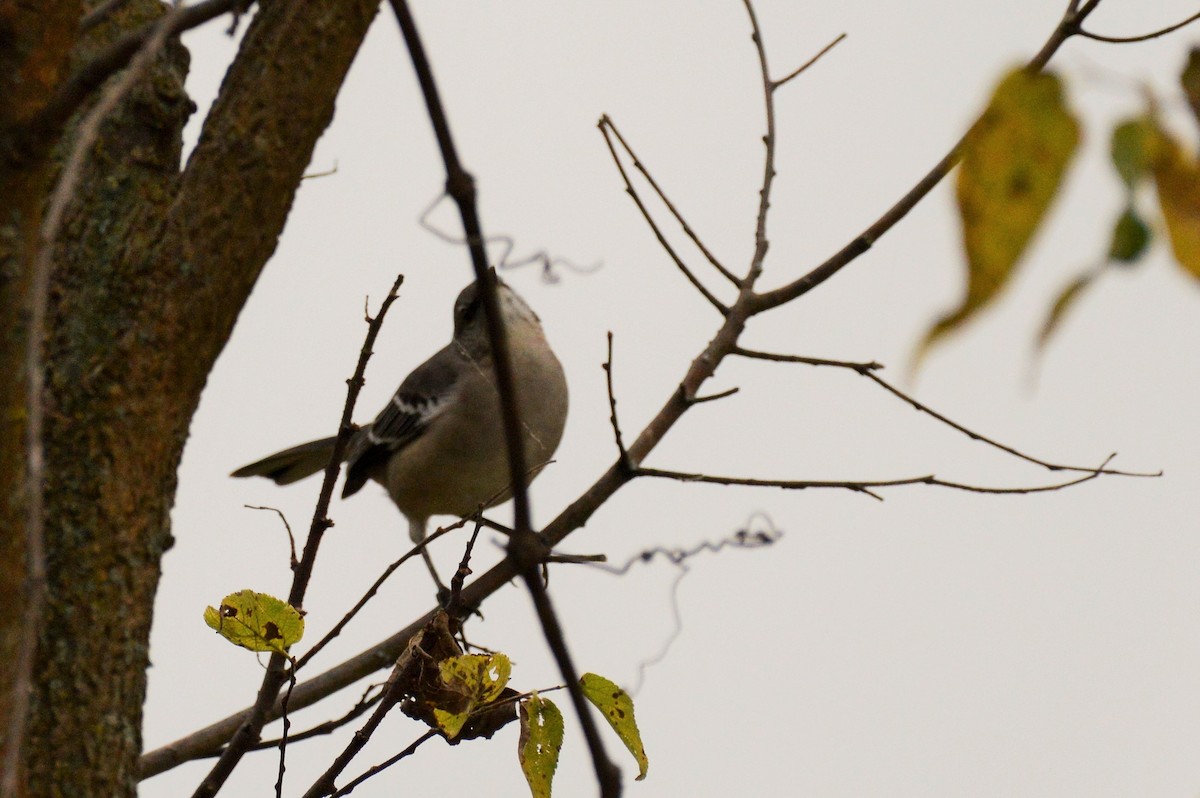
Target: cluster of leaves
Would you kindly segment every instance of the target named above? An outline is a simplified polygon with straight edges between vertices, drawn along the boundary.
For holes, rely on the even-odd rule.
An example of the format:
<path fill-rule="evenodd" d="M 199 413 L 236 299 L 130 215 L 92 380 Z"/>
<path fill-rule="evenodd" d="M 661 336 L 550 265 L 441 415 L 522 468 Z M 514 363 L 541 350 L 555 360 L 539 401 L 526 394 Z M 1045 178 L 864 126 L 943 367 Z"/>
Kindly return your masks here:
<path fill-rule="evenodd" d="M 959 330 L 1003 290 L 1058 192 L 1080 140 L 1079 124 L 1066 102 L 1063 81 L 1054 73 L 1015 69 L 1001 80 L 982 115 L 964 138 L 956 187 L 968 273 L 967 291 L 959 306 L 940 317 L 929 329 L 918 348 L 917 362 L 935 342 Z M 1111 265 L 1129 267 L 1142 259 L 1155 237 L 1146 190 L 1152 183 L 1174 258 L 1185 271 L 1200 280 L 1200 168 L 1195 157 L 1161 123 L 1155 102 L 1148 98 L 1145 113 L 1117 124 L 1111 135 L 1111 159 L 1125 191 L 1126 203 L 1113 225 L 1105 262 L 1073 279 L 1054 300 L 1042 326 L 1037 345 L 1044 346 L 1077 298 Z M 1193 50 L 1180 80 L 1196 118 L 1200 121 L 1200 48 Z"/>
<path fill-rule="evenodd" d="M 554 703 L 535 691 L 523 695 L 508 686 L 512 669 L 511 659 L 503 653 L 463 654 L 449 629 L 449 618 L 439 612 L 426 628 L 414 636 L 389 681 L 404 713 L 440 732 L 450 742 L 490 737 L 520 715 L 518 759 L 534 798 L 549 798 L 564 735 L 564 716 Z M 206 624 L 231 643 L 253 651 L 287 654 L 289 648 L 302 638 L 305 620 L 297 609 L 273 596 L 246 589 L 226 596 L 217 608 L 207 607 L 203 614 Z M 623 689 L 602 676 L 586 672 L 579 681 L 583 694 L 600 712 L 638 763 L 638 781 L 647 775 L 648 761 L 635 719 L 632 699 Z"/>

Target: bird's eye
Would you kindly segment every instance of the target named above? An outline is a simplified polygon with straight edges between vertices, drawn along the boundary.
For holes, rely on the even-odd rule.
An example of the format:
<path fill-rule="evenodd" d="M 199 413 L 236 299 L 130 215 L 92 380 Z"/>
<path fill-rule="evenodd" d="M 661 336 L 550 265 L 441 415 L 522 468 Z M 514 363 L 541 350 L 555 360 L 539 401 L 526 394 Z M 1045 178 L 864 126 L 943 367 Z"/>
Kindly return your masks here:
<path fill-rule="evenodd" d="M 463 307 L 461 314 L 461 319 L 463 323 L 470 322 L 477 314 L 481 306 L 481 297 L 477 295 Z"/>

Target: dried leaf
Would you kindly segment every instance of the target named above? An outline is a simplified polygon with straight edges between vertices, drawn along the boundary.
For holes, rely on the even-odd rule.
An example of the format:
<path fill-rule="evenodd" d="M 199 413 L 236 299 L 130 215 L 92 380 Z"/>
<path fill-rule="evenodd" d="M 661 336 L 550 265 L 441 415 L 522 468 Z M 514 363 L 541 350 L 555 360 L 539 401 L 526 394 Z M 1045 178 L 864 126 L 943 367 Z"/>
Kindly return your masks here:
<path fill-rule="evenodd" d="M 446 689 L 460 698 L 453 707 L 435 709 L 434 716 L 439 727 L 452 739 L 459 733 L 473 710 L 494 700 L 504 689 L 511 675 L 511 662 L 505 654 L 498 653 L 490 655 L 468 654 L 448 658 L 438 663 L 441 680 Z"/>

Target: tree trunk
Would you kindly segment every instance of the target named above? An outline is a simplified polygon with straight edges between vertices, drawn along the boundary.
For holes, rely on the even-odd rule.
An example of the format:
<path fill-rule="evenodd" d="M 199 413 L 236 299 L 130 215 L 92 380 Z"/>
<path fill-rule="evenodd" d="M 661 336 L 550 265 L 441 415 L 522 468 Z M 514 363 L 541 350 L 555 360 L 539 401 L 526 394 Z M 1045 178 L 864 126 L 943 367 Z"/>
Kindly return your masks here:
<path fill-rule="evenodd" d="M 152 610 L 162 555 L 169 545 L 175 473 L 200 392 L 250 290 L 274 248 L 315 142 L 332 118 L 334 99 L 376 9 L 375 0 L 348 0 L 310 4 L 272 0 L 260 3 L 186 170 L 179 172 L 180 132 L 191 107 L 182 87 L 188 58 L 177 42 L 161 54 L 150 73 L 104 124 L 58 238 L 46 345 L 46 534 L 49 601 L 40 628 L 26 747 L 25 795 L 135 795 Z M 46 154 L 30 173 L 27 205 L 7 189 L 20 181 L 0 172 L 1 238 L 18 218 L 23 246 L 0 251 L 1 400 L 5 427 L 0 449 L 2 543 L 0 589 L 6 607 L 18 607 L 23 571 L 21 476 L 23 472 L 21 359 L 28 270 L 38 231 L 36 213 L 45 201 L 50 158 Z M 83 42 L 74 42 L 80 8 L 68 9 L 66 50 L 80 63 L 100 43 L 163 12 L 158 0 L 133 0 Z M 14 615 L 0 612 L 0 646 L 12 646 Z M 0 117 L 0 147 L 22 117 Z M 41 48 L 53 37 L 23 30 Z M 11 695 L 11 679 L 2 672 L 4 701 Z M 0 0 L 0 27 L 8 22 L 7 6 Z"/>

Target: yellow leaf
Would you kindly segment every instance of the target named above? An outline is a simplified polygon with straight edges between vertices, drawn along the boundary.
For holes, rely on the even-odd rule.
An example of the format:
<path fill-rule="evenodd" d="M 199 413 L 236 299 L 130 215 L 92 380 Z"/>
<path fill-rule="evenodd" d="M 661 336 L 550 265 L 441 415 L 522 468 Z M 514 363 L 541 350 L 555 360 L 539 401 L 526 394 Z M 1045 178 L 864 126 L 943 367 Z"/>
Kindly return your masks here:
<path fill-rule="evenodd" d="M 554 703 L 535 694 L 520 703 L 520 720 L 521 728 L 518 746 L 518 754 L 521 767 L 529 784 L 533 798 L 549 798 L 551 794 L 551 785 L 556 769 L 564 734 L 564 722 L 562 714 Z"/>
<path fill-rule="evenodd" d="M 226 596 L 222 601 L 219 608 L 207 607 L 204 612 L 204 619 L 207 625 L 231 642 L 253 651 L 286 653 L 289 647 L 300 640 L 304 631 L 304 620 L 299 611 L 285 602 L 267 594 L 255 592 L 247 589 Z"/>
<path fill-rule="evenodd" d="M 591 673 L 582 675 L 580 681 L 585 697 L 599 709 L 638 763 L 639 767 L 639 774 L 635 779 L 640 780 L 645 778 L 648 768 L 648 762 L 634 715 L 634 709 L 632 701 L 628 694 L 614 683 L 604 677 Z"/>
<path fill-rule="evenodd" d="M 1054 198 L 1079 140 L 1079 125 L 1065 104 L 1060 79 L 1049 73 L 1032 74 L 1020 69 L 1010 72 L 997 87 L 986 110 L 968 134 L 962 147 L 962 161 L 957 180 L 957 195 L 968 267 L 967 293 L 957 308 L 943 315 L 927 332 L 915 355 L 917 362 L 934 342 L 958 328 L 996 296 L 1005 285 Z"/>
<path fill-rule="evenodd" d="M 451 740 L 458 735 L 469 716 L 475 709 L 496 699 L 508 683 L 511 673 L 511 662 L 505 654 L 498 653 L 490 655 L 474 654 L 450 657 L 441 661 L 439 667 L 442 682 L 446 689 L 458 695 L 461 699 L 453 709 L 438 708 L 434 710 L 435 721 Z"/>
<path fill-rule="evenodd" d="M 1156 159 L 1153 170 L 1160 204 L 1174 255 L 1179 264 L 1194 277 L 1200 278 L 1200 168 L 1195 159 L 1185 154 L 1181 146 L 1164 131 L 1159 129 L 1160 140 L 1159 155 Z"/>

